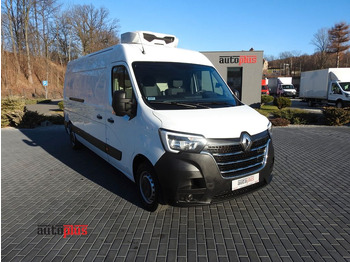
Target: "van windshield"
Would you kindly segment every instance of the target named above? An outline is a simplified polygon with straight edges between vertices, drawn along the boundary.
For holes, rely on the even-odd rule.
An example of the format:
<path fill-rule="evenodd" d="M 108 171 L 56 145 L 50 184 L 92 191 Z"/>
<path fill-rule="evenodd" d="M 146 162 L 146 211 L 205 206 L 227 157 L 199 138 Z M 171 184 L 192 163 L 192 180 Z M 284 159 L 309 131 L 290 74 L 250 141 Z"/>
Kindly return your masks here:
<path fill-rule="evenodd" d="M 214 68 L 209 66 L 182 63 L 160 62 L 134 62 L 133 67 L 137 82 L 144 100 L 151 108 L 160 110 L 177 109 L 196 109 L 209 108 L 230 107 L 238 105 L 239 101 L 235 98 L 230 90 Z"/>
<path fill-rule="evenodd" d="M 343 90 L 347 92 L 350 92 L 350 82 L 343 82 L 339 83 Z"/>

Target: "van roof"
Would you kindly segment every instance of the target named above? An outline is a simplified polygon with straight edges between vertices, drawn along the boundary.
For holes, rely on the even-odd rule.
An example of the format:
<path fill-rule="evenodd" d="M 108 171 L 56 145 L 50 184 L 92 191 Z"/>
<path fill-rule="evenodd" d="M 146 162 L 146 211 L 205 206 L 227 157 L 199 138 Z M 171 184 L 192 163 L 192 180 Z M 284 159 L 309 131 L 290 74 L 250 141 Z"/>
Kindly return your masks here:
<path fill-rule="evenodd" d="M 173 62 L 197 64 L 212 66 L 212 64 L 207 57 L 200 53 L 200 52 L 177 48 L 166 46 L 168 45 L 153 45 L 131 44 L 124 44 L 122 43 L 85 56 L 72 61 L 68 65 L 68 70 L 79 71 L 103 68 L 112 63 L 125 62 L 130 65 L 134 62 L 150 61 L 153 62 Z"/>

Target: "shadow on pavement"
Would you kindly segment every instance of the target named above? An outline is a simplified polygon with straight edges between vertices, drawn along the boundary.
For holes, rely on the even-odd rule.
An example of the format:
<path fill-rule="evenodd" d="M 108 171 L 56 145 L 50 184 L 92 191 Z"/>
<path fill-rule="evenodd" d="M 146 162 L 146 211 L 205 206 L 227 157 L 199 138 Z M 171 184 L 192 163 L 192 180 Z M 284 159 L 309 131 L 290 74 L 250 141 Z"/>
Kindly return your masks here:
<path fill-rule="evenodd" d="M 142 205 L 140 201 L 136 184 L 131 181 L 123 174 L 94 153 L 85 147 L 78 150 L 71 149 L 68 136 L 65 131 L 64 126 L 52 126 L 48 127 L 31 129 L 21 129 L 20 131 L 29 138 L 22 141 L 29 146 L 38 146 L 44 149 L 48 153 L 60 161 L 79 174 L 115 194 L 137 206 L 142 208 Z"/>

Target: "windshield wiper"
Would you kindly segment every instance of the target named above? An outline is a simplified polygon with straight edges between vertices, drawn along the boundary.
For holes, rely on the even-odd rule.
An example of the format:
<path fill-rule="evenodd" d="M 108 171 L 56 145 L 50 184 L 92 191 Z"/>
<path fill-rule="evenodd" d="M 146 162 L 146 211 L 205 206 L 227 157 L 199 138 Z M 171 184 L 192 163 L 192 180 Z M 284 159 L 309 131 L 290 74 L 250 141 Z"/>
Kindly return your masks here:
<path fill-rule="evenodd" d="M 205 108 L 210 108 L 210 107 L 197 103 L 187 103 L 177 102 L 171 101 L 173 102 L 168 101 L 170 102 L 164 101 L 149 101 L 151 105 L 152 104 L 162 104 L 173 105 L 186 107 L 191 108 L 196 108 L 200 107 Z"/>
<path fill-rule="evenodd" d="M 204 106 L 205 105 L 223 105 L 232 106 L 236 106 L 228 102 L 212 101 L 214 102 L 205 102 L 199 103 Z"/>

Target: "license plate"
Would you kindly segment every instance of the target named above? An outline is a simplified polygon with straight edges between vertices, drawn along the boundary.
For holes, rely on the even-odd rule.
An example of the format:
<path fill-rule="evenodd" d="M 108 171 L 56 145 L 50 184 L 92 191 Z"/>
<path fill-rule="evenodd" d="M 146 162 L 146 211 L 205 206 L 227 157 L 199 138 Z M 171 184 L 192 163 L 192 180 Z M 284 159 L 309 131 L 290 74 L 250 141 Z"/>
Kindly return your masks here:
<path fill-rule="evenodd" d="M 232 191 L 245 187 L 246 187 L 259 182 L 259 173 L 255 174 L 245 177 L 235 180 L 232 181 Z"/>

